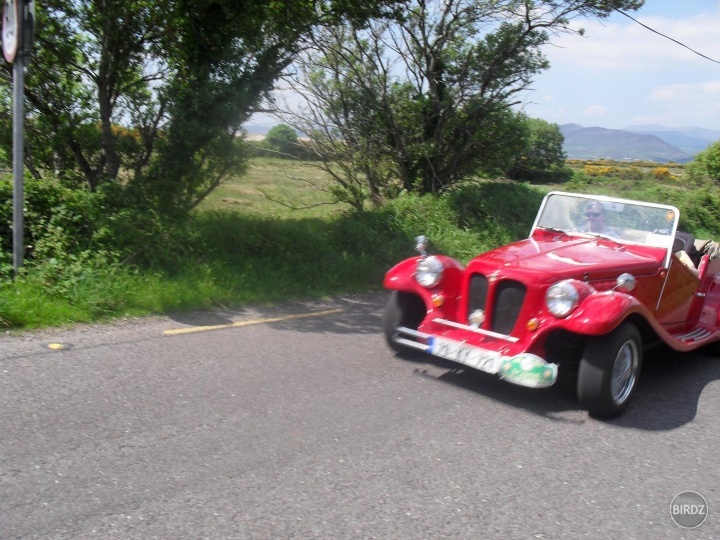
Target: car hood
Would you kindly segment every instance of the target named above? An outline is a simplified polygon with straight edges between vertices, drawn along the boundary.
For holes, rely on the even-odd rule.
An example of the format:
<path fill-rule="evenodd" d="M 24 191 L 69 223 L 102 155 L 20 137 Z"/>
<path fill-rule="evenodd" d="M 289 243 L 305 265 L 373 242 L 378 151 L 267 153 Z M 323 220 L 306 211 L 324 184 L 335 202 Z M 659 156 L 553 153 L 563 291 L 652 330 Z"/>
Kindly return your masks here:
<path fill-rule="evenodd" d="M 572 278 L 586 280 L 613 279 L 623 272 L 629 272 L 636 276 L 653 274 L 661 267 L 666 250 L 630 244 L 625 244 L 602 238 L 590 238 L 566 235 L 546 239 L 535 237 L 501 247 L 478 256 L 469 263 L 468 271 L 487 274 L 498 270 L 506 276 L 530 274 L 534 280 L 549 281 Z"/>

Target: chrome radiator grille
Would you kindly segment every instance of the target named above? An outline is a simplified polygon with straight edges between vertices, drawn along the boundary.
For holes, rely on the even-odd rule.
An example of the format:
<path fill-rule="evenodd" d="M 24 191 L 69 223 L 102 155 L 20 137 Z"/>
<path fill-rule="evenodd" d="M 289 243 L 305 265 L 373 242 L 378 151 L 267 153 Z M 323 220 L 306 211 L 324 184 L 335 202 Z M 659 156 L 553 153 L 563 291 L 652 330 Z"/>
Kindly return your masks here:
<path fill-rule="evenodd" d="M 489 323 L 489 330 L 502 334 L 509 335 L 512 331 L 522 307 L 526 293 L 526 288 L 522 283 L 512 280 L 502 280 L 490 284 L 485 276 L 479 274 L 475 274 L 471 277 L 469 287 L 468 314 L 477 309 L 485 310 Z M 491 310 L 488 306 L 488 297 L 493 299 Z"/>

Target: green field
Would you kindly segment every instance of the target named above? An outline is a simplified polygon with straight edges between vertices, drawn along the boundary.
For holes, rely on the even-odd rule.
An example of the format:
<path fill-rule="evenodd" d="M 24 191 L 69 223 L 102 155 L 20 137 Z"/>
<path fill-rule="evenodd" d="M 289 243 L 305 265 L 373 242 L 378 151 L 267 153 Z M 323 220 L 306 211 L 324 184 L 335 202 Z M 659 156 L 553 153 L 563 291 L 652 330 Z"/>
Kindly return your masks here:
<path fill-rule="evenodd" d="M 219 210 L 265 218 L 275 217 L 285 219 L 323 218 L 337 214 L 350 209 L 347 205 L 334 202 L 329 190 L 332 186 L 329 176 L 315 165 L 286 159 L 254 158 L 251 162 L 246 175 L 227 181 L 212 193 L 200 206 L 200 211 Z"/>

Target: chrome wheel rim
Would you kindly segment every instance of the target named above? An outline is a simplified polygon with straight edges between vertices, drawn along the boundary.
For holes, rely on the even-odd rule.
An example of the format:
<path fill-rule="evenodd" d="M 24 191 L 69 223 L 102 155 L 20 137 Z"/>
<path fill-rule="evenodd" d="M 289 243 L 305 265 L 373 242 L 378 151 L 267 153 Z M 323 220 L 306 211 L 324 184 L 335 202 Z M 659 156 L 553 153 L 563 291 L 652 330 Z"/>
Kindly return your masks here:
<path fill-rule="evenodd" d="M 637 344 L 633 341 L 629 340 L 619 350 L 614 363 L 611 378 L 611 393 L 613 401 L 618 405 L 624 403 L 628 398 L 634 387 L 636 382 L 639 363 L 639 357 Z"/>

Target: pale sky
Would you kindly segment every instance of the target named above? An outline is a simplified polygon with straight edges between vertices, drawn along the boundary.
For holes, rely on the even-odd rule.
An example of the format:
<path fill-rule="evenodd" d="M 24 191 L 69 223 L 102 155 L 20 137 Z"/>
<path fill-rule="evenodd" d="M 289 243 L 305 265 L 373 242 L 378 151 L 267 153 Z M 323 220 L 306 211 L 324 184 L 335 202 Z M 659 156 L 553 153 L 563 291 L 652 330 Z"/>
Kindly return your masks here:
<path fill-rule="evenodd" d="M 560 124 L 571 123 L 615 129 L 641 124 L 660 124 L 670 127 L 697 127 L 720 130 L 720 64 L 701 57 L 678 44 L 652 32 L 623 15 L 616 14 L 602 21 L 579 19 L 573 25 L 585 28 L 585 36 L 556 36 L 552 45 L 543 50 L 551 65 L 550 69 L 537 77 L 530 92 L 525 96 L 524 109 L 528 116 Z M 629 15 L 648 26 L 719 62 L 720 58 L 720 0 L 646 0 L 645 6 Z"/>

